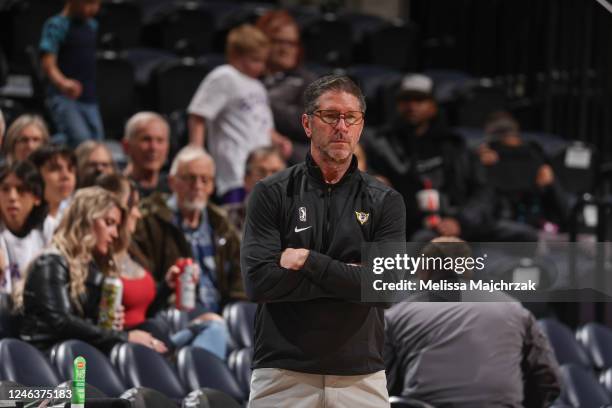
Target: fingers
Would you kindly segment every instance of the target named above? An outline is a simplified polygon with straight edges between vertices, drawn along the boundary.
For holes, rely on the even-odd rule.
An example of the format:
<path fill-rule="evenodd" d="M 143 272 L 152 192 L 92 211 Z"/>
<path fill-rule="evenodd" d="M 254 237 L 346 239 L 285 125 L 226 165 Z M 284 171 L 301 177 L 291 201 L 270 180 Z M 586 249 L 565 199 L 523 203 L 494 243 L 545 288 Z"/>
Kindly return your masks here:
<path fill-rule="evenodd" d="M 180 273 L 180 269 L 177 265 L 172 265 L 168 270 L 165 277 L 166 282 L 168 286 L 172 289 L 176 286 L 176 279 L 179 273 Z"/>

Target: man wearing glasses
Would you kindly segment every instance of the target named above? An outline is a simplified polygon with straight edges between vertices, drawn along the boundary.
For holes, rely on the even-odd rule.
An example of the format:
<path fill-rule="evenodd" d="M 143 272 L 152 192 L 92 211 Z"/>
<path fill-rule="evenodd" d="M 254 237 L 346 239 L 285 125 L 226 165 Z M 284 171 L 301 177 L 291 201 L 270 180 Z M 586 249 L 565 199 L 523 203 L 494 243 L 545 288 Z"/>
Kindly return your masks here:
<path fill-rule="evenodd" d="M 304 94 L 303 129 L 312 144 L 305 161 L 261 181 L 255 187 L 249 202 L 241 255 L 241 266 L 247 294 L 258 306 L 255 330 L 253 369 L 249 407 L 281 407 L 290 404 L 301 407 L 389 407 L 382 354 L 383 342 L 383 309 L 361 299 L 362 287 L 372 272 L 361 266 L 361 244 L 367 242 L 400 242 L 405 240 L 405 206 L 398 193 L 357 169 L 357 161 L 353 154 L 364 126 L 365 101 L 360 89 L 347 76 L 325 76 L 310 84 Z"/>
<path fill-rule="evenodd" d="M 221 320 L 219 314 L 223 305 L 231 300 L 244 298 L 241 275 L 239 269 L 239 239 L 236 231 L 230 224 L 224 212 L 209 201 L 214 189 L 215 164 L 211 156 L 201 148 L 189 145 L 180 150 L 172 162 L 168 181 L 172 194 L 155 193 L 141 203 L 142 218 L 138 224 L 133 240 L 150 262 L 151 271 L 157 282 L 161 285 L 154 307 L 165 307 L 170 293 L 169 286 L 165 279 L 166 271 L 180 258 L 192 258 L 201 271 L 196 306 L 190 313 L 190 318 L 199 318 L 203 320 Z"/>

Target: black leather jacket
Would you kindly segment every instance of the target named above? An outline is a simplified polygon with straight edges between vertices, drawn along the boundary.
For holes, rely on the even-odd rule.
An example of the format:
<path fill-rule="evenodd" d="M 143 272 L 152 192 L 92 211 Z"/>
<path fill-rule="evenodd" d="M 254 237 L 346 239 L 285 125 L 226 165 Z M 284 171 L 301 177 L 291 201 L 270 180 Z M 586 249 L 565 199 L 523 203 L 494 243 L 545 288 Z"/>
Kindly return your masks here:
<path fill-rule="evenodd" d="M 86 342 L 104 351 L 110 350 L 116 343 L 127 341 L 127 333 L 100 328 L 96 324 L 98 315 L 103 275 L 93 261 L 90 265 L 86 283 L 86 291 L 78 298 L 83 311 L 82 315 L 73 303 L 69 295 L 70 289 L 70 278 L 68 264 L 66 260 L 62 255 L 54 253 L 45 253 L 33 260 L 25 283 L 23 305 L 23 318 L 21 330 L 21 338 L 44 350 L 48 349 L 56 343 L 69 339 L 78 339 Z"/>

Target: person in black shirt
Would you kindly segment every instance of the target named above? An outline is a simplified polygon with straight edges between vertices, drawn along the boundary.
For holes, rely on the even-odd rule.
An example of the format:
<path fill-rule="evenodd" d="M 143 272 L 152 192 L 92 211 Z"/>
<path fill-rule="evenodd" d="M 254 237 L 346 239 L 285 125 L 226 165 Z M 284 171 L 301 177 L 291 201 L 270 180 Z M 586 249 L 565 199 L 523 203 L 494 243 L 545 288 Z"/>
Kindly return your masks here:
<path fill-rule="evenodd" d="M 348 77 L 331 75 L 315 81 L 305 90 L 302 124 L 311 146 L 305 161 L 257 183 L 250 197 L 241 252 L 241 266 L 248 298 L 258 303 L 255 327 L 253 371 L 249 407 L 287 406 L 288 401 L 299 402 L 300 407 L 337 407 L 342 406 L 377 407 L 389 406 L 382 352 L 384 341 L 383 306 L 365 302 L 361 295 L 373 273 L 361 265 L 361 245 L 367 242 L 401 242 L 405 240 L 405 206 L 400 195 L 374 178 L 358 170 L 354 152 L 364 126 L 365 101 L 359 88 Z"/>
<path fill-rule="evenodd" d="M 462 139 L 443 125 L 433 93 L 433 81 L 427 76 L 416 74 L 406 76 L 402 81 L 397 97 L 397 118 L 391 125 L 382 129 L 377 138 L 367 140 L 366 149 L 371 167 L 377 172 L 389 179 L 392 184 L 403 196 L 407 206 L 407 237 L 412 241 L 426 242 L 438 236 L 454 236 L 469 240 L 482 239 L 482 233 L 490 222 L 491 210 L 491 190 L 487 187 L 484 170 L 477 158 L 466 146 Z"/>

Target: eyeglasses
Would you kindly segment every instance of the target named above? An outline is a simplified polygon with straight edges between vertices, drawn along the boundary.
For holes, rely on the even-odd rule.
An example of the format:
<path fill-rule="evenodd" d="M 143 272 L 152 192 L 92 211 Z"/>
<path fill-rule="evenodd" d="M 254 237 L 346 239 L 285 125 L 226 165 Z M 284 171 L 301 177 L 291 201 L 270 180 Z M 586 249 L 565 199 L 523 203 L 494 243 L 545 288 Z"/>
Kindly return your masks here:
<path fill-rule="evenodd" d="M 324 123 L 329 124 L 336 127 L 342 117 L 347 126 L 358 125 L 362 123 L 364 119 L 365 114 L 361 111 L 349 111 L 344 113 L 334 110 L 318 110 L 308 114 L 311 115 L 316 116 L 321 119 Z"/>

